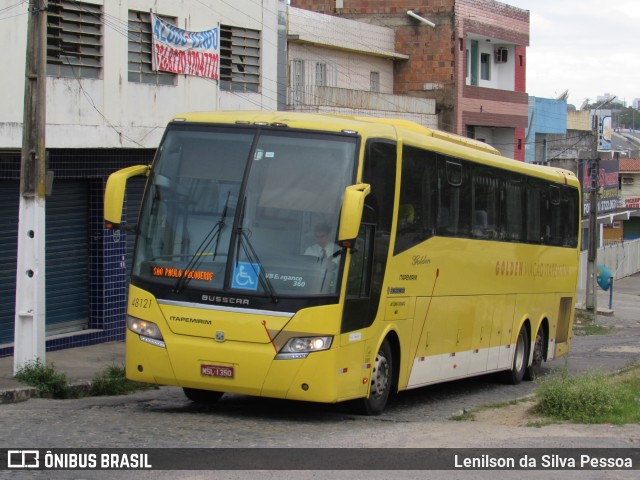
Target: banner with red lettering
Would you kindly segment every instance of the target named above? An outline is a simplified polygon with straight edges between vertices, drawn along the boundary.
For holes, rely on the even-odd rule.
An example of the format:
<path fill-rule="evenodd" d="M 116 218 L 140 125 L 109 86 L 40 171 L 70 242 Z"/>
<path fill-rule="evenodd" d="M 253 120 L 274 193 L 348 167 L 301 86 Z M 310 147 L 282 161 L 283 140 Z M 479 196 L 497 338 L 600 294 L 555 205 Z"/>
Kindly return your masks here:
<path fill-rule="evenodd" d="M 164 21 L 155 15 L 151 13 L 153 70 L 160 70 L 175 73 L 211 78 L 217 80 L 219 76 L 219 28 L 203 31 L 186 31 Z"/>

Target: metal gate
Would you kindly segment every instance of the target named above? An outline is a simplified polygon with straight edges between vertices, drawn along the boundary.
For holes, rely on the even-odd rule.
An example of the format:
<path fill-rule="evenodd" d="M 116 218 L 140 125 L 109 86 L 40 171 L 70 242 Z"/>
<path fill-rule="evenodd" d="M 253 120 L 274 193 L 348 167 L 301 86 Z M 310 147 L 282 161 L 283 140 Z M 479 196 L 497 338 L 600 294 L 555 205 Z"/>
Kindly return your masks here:
<path fill-rule="evenodd" d="M 52 194 L 46 200 L 46 331 L 48 335 L 80 330 L 84 329 L 88 325 L 90 280 L 89 275 L 89 216 L 88 185 L 87 181 L 69 180 L 55 180 Z"/>
<path fill-rule="evenodd" d="M 11 180 L 1 180 L 0 185 L 0 239 L 0 345 L 13 342 L 14 335 L 17 252 L 17 240 L 19 205 L 19 181 Z"/>

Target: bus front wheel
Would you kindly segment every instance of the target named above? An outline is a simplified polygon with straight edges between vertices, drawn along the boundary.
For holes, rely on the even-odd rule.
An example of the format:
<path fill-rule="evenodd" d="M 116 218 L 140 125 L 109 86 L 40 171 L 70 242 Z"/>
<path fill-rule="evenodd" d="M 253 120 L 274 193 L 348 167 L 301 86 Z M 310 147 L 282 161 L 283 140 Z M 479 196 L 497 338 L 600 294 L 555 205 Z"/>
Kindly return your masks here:
<path fill-rule="evenodd" d="M 223 395 L 223 392 L 211 391 L 184 387 L 183 389 L 184 393 L 188 399 L 195 403 L 202 404 L 213 404 L 218 402 Z"/>
<path fill-rule="evenodd" d="M 525 325 L 522 326 L 516 340 L 514 356 L 511 370 L 505 372 L 505 380 L 509 383 L 515 385 L 521 383 L 527 369 L 527 365 L 529 356 L 529 336 Z"/>
<path fill-rule="evenodd" d="M 356 401 L 355 405 L 355 410 L 359 413 L 369 415 L 379 415 L 384 411 L 392 389 L 394 372 L 393 359 L 391 348 L 387 339 L 385 339 L 377 353 L 371 377 L 369 397 Z"/>

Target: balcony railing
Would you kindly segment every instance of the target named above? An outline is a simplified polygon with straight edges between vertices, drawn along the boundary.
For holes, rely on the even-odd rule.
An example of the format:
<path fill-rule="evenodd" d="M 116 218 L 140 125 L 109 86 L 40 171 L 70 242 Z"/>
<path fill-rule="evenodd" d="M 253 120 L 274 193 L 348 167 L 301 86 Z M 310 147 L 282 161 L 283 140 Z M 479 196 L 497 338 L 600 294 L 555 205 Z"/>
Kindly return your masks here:
<path fill-rule="evenodd" d="M 411 120 L 431 128 L 437 128 L 437 117 L 435 113 L 435 100 L 390 94 L 323 86 L 305 86 L 303 87 L 289 87 L 287 91 L 287 105 L 289 110 L 314 112 L 337 113 L 364 116 L 393 117 Z"/>

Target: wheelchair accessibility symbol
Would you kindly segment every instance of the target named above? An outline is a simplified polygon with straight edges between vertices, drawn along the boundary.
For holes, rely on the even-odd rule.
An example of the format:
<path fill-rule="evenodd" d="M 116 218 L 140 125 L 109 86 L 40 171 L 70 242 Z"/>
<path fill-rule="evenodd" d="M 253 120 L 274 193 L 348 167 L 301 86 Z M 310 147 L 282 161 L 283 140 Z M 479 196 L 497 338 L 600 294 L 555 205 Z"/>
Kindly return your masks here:
<path fill-rule="evenodd" d="M 260 268 L 259 264 L 244 262 L 238 262 L 233 273 L 232 284 L 232 288 L 251 290 L 257 290 L 258 284 L 258 273 Z"/>

